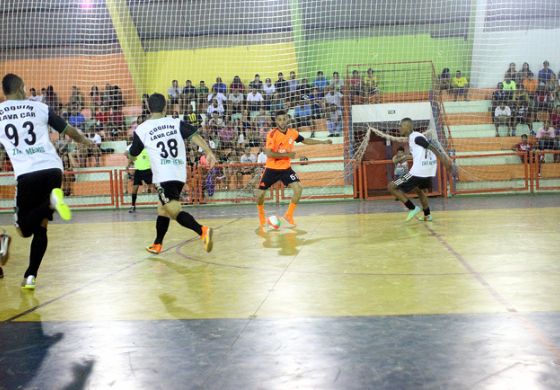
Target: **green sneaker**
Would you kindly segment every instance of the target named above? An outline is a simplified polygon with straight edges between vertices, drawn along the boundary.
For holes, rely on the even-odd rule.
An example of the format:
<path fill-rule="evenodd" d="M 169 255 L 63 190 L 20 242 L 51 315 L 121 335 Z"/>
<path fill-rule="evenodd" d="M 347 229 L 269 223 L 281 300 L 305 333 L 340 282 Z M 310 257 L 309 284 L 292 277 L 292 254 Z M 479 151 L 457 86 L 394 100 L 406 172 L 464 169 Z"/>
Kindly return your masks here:
<path fill-rule="evenodd" d="M 35 289 L 36 285 L 36 280 L 35 276 L 31 275 L 26 278 L 25 277 L 21 285 L 22 289 L 33 290 Z"/>
<path fill-rule="evenodd" d="M 420 216 L 416 218 L 420 221 L 428 222 L 432 222 L 433 220 L 431 215 L 427 215 L 429 216 Z"/>
<path fill-rule="evenodd" d="M 72 215 L 69 206 L 65 203 L 64 198 L 63 192 L 60 188 L 56 188 L 51 191 L 50 200 L 51 205 L 58 213 L 62 219 L 67 221 L 71 219 Z"/>
<path fill-rule="evenodd" d="M 412 210 L 410 210 L 407 216 L 406 220 L 407 222 L 414 218 L 418 213 L 422 211 L 423 210 L 419 207 L 417 206 Z"/>

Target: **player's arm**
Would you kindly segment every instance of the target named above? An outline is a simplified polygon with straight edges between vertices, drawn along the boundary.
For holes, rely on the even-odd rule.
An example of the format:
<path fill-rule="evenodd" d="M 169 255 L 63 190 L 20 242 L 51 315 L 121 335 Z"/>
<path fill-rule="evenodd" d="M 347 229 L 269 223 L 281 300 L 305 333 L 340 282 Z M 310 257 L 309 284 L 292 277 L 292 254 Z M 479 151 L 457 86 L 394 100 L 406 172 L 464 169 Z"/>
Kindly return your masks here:
<path fill-rule="evenodd" d="M 295 156 L 295 152 L 274 152 L 272 149 L 266 148 L 265 147 L 264 152 L 267 156 L 267 157 L 276 158 L 286 158 L 286 157 L 290 158 L 294 158 Z"/>
<path fill-rule="evenodd" d="M 300 141 L 295 140 L 297 141 L 295 142 L 300 142 L 307 145 L 324 144 L 332 144 L 332 140 L 331 139 L 323 140 L 308 138 L 310 139 L 303 139 Z"/>
<path fill-rule="evenodd" d="M 48 123 L 50 127 L 59 132 L 62 138 L 67 135 L 73 140 L 79 143 L 87 145 L 93 145 L 93 141 L 88 138 L 79 130 L 67 123 L 64 119 L 59 116 L 51 109 L 49 109 L 48 118 Z"/>
<path fill-rule="evenodd" d="M 415 138 L 414 142 L 418 145 L 433 152 L 437 158 L 441 160 L 445 167 L 449 169 L 452 165 L 452 161 L 450 157 L 443 151 L 433 145 L 425 138 L 421 136 Z"/>
<path fill-rule="evenodd" d="M 133 142 L 128 150 L 127 155 L 128 159 L 132 162 L 136 160 L 137 156 L 141 153 L 144 148 L 144 145 L 142 141 L 135 131 L 133 137 Z"/>
<path fill-rule="evenodd" d="M 198 134 L 198 128 L 182 120 L 180 124 L 180 129 L 183 139 L 188 140 L 192 142 L 196 145 L 203 149 L 210 167 L 211 169 L 217 161 L 217 160 L 213 152 L 206 141 Z"/>

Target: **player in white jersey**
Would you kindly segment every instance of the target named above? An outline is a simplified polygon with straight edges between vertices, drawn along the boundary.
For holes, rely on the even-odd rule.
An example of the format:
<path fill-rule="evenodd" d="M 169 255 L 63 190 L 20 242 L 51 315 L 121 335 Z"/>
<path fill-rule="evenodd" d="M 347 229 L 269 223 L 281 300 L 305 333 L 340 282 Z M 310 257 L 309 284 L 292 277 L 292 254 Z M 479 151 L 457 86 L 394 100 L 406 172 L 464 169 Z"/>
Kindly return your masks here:
<path fill-rule="evenodd" d="M 177 118 L 169 118 L 165 116 L 166 106 L 165 96 L 155 93 L 148 98 L 148 106 L 152 116 L 136 128 L 134 132 L 132 145 L 129 150 L 129 155 L 132 160 L 146 148 L 150 159 L 153 181 L 157 189 L 160 202 L 156 224 L 156 237 L 153 244 L 145 248 L 148 252 L 156 254 L 161 252 L 163 239 L 169 227 L 170 219 L 174 219 L 181 225 L 194 231 L 200 236 L 207 252 L 212 251 L 212 229 L 206 226 L 202 226 L 188 213 L 181 210 L 180 195 L 186 180 L 186 156 L 185 139 L 203 148 L 211 168 L 215 164 L 216 158 L 207 143 L 197 132 L 197 128 Z"/>
<path fill-rule="evenodd" d="M 400 132 L 402 136 L 408 137 L 410 153 L 413 155 L 413 164 L 409 172 L 389 184 L 388 190 L 401 201 L 405 204 L 409 211 L 406 221 L 409 221 L 417 215 L 423 208 L 424 216 L 418 219 L 425 221 L 432 221 L 429 208 L 428 199 L 423 190 L 430 188 L 432 180 L 436 175 L 437 169 L 437 158 L 439 158 L 448 169 L 451 167 L 452 162 L 445 152 L 437 148 L 430 143 L 423 134 L 413 130 L 413 121 L 409 118 L 403 118 L 400 124 Z M 409 200 L 405 194 L 409 192 L 415 192 L 418 196 L 422 205 L 422 209 Z"/>
<path fill-rule="evenodd" d="M 57 211 L 62 219 L 67 220 L 71 219 L 71 213 L 63 198 L 62 186 L 63 164 L 49 138 L 49 126 L 60 133 L 62 138 L 65 134 L 79 143 L 91 144 L 90 140 L 85 137 L 80 131 L 69 125 L 44 104 L 40 102 L 26 100 L 24 81 L 16 74 L 6 74 L 2 80 L 2 88 L 7 100 L 0 104 L 0 142 L 4 146 L 13 166 L 16 179 L 16 211 L 15 220 L 18 233 L 25 238 L 33 236 L 30 251 L 29 266 L 25 272 L 22 287 L 28 289 L 34 289 L 39 267 L 48 245 L 47 230 L 48 221 L 52 220 L 53 210 Z M 8 249 L 0 248 L 0 253 L 8 253 Z M 1 265 L 5 264 L 5 260 L 0 260 Z"/>

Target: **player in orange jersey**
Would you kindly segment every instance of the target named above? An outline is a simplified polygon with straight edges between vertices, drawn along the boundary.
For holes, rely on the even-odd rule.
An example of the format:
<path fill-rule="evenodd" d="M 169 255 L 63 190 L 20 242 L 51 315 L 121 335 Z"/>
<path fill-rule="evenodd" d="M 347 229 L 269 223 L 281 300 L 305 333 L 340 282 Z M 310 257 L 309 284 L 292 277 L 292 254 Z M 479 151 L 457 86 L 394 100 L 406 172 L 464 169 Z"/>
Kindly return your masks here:
<path fill-rule="evenodd" d="M 285 110 L 278 110 L 275 116 L 276 127 L 269 131 L 267 135 L 265 150 L 267 157 L 265 168 L 256 191 L 256 199 L 260 225 L 262 228 L 266 222 L 264 207 L 265 192 L 268 188 L 280 180 L 286 186 L 292 189 L 293 194 L 287 211 L 282 218 L 283 224 L 287 227 L 295 227 L 295 223 L 293 218 L 293 214 L 301 196 L 303 188 L 297 175 L 291 167 L 291 163 L 290 159 L 295 157 L 294 147 L 296 142 L 300 142 L 308 145 L 319 144 L 332 144 L 332 140 L 304 139 L 297 130 L 289 127 L 290 118 Z"/>

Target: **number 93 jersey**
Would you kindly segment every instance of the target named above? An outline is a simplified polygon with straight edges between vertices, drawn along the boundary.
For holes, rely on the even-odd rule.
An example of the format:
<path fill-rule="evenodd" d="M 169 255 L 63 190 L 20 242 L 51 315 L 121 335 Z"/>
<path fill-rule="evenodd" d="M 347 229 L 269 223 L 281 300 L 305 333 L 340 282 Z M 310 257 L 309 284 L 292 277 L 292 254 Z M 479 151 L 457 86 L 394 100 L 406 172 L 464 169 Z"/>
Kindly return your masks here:
<path fill-rule="evenodd" d="M 154 183 L 160 183 L 168 181 L 177 181 L 186 182 L 186 151 L 184 139 L 189 138 L 196 133 L 197 129 L 183 121 L 179 119 L 167 118 L 159 118 L 157 119 L 148 119 L 136 128 L 133 141 L 129 151 L 132 156 L 137 156 L 143 149 L 147 150 L 150 160 Z"/>
<path fill-rule="evenodd" d="M 43 103 L 25 100 L 9 100 L 0 104 L 0 141 L 4 147 L 12 163 L 16 178 L 20 175 L 41 170 L 56 168 L 63 170 L 62 162 L 50 140 L 48 127 L 49 125 L 59 132 L 63 132 L 67 125 L 65 121 L 58 116 Z"/>

